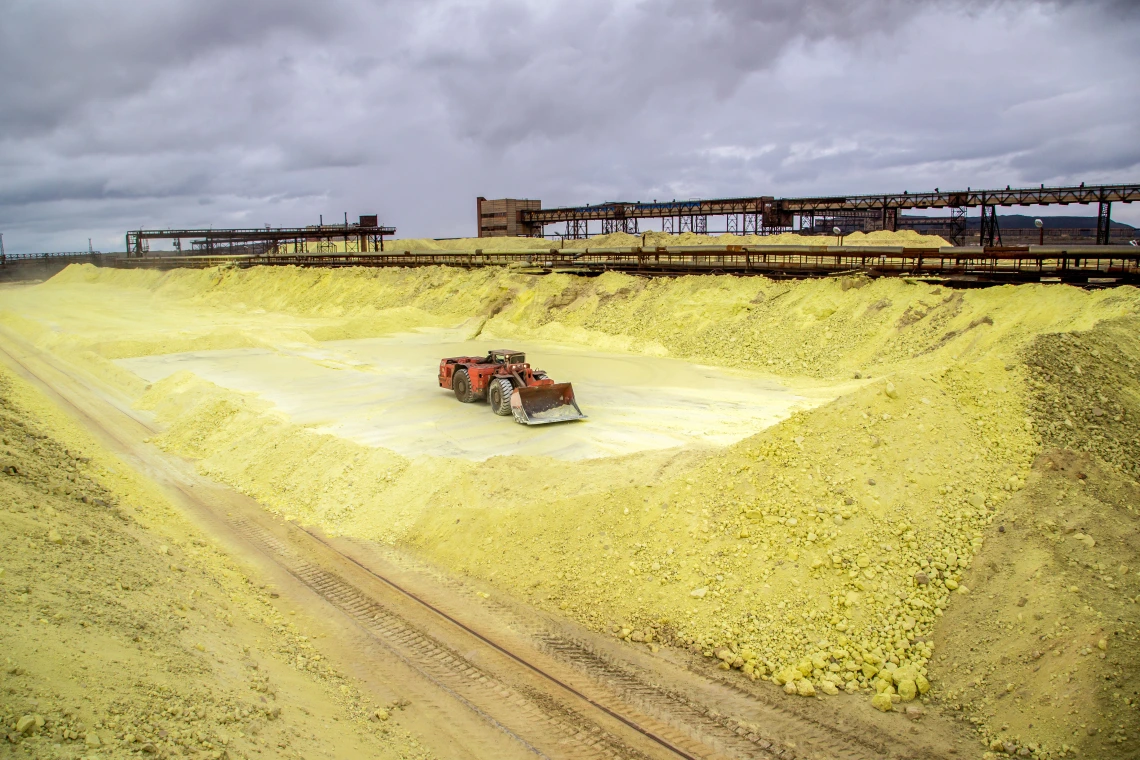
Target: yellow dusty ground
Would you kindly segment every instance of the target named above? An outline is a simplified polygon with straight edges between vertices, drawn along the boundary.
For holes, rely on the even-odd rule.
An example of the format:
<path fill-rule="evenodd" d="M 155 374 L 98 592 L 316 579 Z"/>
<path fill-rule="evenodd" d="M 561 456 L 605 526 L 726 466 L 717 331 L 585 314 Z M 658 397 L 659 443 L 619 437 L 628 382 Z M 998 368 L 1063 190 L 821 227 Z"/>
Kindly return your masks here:
<path fill-rule="evenodd" d="M 159 493 L 75 427 L 39 394 L 5 371 L 0 373 L 0 527 L 6 543 L 0 574 L 0 647 L 4 648 L 0 714 L 8 747 L 22 756 L 42 758 L 167 756 L 196 753 L 203 757 L 425 757 L 416 740 L 397 726 L 364 720 L 379 707 L 364 701 L 354 685 L 320 659 L 320 649 L 276 607 L 269 591 L 180 517 Z"/>
<path fill-rule="evenodd" d="M 860 279 L 775 282 L 759 278 L 703 277 L 646 280 L 611 274 L 592 279 L 523 276 L 497 270 L 301 271 L 279 268 L 235 271 L 125 272 L 74 266 L 47 284 L 0 294 L 3 324 L 101 377 L 168 426 L 161 445 L 199 459 L 202 470 L 249 493 L 270 509 L 341 532 L 409 546 L 441 565 L 486 581 L 488 593 L 504 590 L 643 646 L 687 646 L 796 695 L 856 692 L 882 709 L 903 709 L 908 701 L 961 699 L 957 677 L 980 620 L 956 630 L 941 621 L 984 606 L 991 578 L 976 567 L 1006 512 L 1020 504 L 1044 445 L 1086 446 L 1124 479 L 1135 436 L 1101 434 L 1127 429 L 1132 419 L 1124 409 L 1139 387 L 1132 365 L 1067 364 L 1062 373 L 1040 353 L 1049 336 L 1135 324 L 1140 295 L 1132 288 L 1097 291 L 1035 285 L 960 291 L 904 281 Z M 112 360 L 149 354 L 249 347 L 285 352 L 335 339 L 390 335 L 413 327 L 457 327 L 488 344 L 528 340 L 737 368 L 835 398 L 728 446 L 649 451 L 569 462 L 550 457 L 500 456 L 481 461 L 435 456 L 406 456 L 306 428 L 263 399 L 181 373 L 147 386 Z M 1117 713 L 1056 714 L 1064 733 L 1019 728 L 1018 748 L 1034 745 L 1037 757 L 1060 756 L 1064 746 L 1085 747 L 1090 723 L 1107 734 Z M 959 701 L 987 743 L 1000 736 L 1015 702 Z M 1097 413 L 1042 377 L 1087 376 L 1094 365 L 1105 395 Z M 1097 614 L 1075 606 L 1068 621 L 1091 625 Z M 1086 419 L 1097 428 L 1080 441 L 1073 435 Z M 961 667 L 940 670 L 938 653 Z M 1060 420 L 1047 404 L 1071 410 Z M 1086 739 L 1070 736 L 1083 721 Z"/>

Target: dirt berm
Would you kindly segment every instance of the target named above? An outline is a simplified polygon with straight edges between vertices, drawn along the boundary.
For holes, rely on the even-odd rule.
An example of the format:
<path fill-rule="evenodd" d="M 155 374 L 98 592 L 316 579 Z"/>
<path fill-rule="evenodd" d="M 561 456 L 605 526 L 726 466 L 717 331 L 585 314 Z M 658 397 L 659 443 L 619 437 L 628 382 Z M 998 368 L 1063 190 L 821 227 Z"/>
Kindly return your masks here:
<path fill-rule="evenodd" d="M 0 369 L 0 530 L 6 547 L 0 565 L 0 647 L 4 663 L 0 683 L 0 754 L 28 758 L 245 757 L 428 757 L 416 737 L 397 725 L 404 704 L 373 704 L 322 654 L 324 650 L 277 605 L 277 594 L 190 525 L 152 486 L 103 449 L 23 381 Z M 376 721 L 376 710 L 383 710 L 392 720 Z"/>

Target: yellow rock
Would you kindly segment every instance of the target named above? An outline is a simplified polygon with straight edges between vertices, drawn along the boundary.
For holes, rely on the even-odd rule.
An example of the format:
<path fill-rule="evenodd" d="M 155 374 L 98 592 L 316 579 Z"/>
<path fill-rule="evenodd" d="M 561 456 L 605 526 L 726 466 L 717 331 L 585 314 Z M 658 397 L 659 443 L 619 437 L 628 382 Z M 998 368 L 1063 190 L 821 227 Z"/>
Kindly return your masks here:
<path fill-rule="evenodd" d="M 928 680 L 925 676 L 918 674 L 915 678 L 915 684 L 920 694 L 926 694 L 930 689 L 930 684 Z"/>
<path fill-rule="evenodd" d="M 1090 535 L 1079 533 L 1074 533 L 1072 538 L 1082 544 L 1087 548 L 1091 549 L 1096 546 L 1096 541 Z"/>
<path fill-rule="evenodd" d="M 885 693 L 877 693 L 872 698 L 871 703 L 874 708 L 883 712 L 893 711 L 893 703 L 890 695 Z"/>
<path fill-rule="evenodd" d="M 793 668 L 787 668 L 775 674 L 773 680 L 779 685 L 784 685 L 789 683 L 793 683 L 801 677 L 799 671 Z"/>
<path fill-rule="evenodd" d="M 797 693 L 801 696 L 808 697 L 815 696 L 815 689 L 811 681 L 804 679 L 800 679 L 795 684 Z"/>
<path fill-rule="evenodd" d="M 902 701 L 912 701 L 915 697 L 917 693 L 917 687 L 914 680 L 906 679 L 898 683 L 897 692 Z"/>

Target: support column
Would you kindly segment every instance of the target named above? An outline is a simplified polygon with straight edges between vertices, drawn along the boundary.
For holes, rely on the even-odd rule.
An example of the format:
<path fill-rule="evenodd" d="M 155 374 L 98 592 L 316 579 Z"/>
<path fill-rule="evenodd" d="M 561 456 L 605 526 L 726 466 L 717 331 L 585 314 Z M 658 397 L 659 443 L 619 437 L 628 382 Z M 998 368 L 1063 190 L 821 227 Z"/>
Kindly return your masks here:
<path fill-rule="evenodd" d="M 966 233 L 966 206 L 957 206 L 951 208 L 950 227 L 950 243 L 955 246 L 964 246 L 966 241 L 965 237 Z"/>
<path fill-rule="evenodd" d="M 882 209 L 882 224 L 881 229 L 886 231 L 897 232 L 898 226 L 898 209 L 894 208 L 888 207 L 884 200 L 884 205 Z"/>
<path fill-rule="evenodd" d="M 991 247 L 995 245 L 995 240 L 998 246 L 1002 245 L 1001 235 L 997 215 L 996 206 L 992 206 L 982 205 L 982 211 L 980 244 L 984 247 Z"/>
<path fill-rule="evenodd" d="M 1108 245 L 1110 241 L 1111 210 L 1111 202 L 1103 201 L 1099 202 L 1096 245 Z"/>

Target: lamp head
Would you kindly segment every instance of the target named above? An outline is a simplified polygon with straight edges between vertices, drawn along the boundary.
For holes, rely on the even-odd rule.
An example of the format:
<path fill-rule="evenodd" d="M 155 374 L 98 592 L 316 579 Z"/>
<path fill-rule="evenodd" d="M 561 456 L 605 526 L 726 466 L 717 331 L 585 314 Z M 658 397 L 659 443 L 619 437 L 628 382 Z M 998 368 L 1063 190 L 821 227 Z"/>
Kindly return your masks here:
<path fill-rule="evenodd" d="M 1043 226 L 1043 221 L 1039 218 L 1034 220 L 1034 224 L 1036 228 L 1041 229 Z"/>
<path fill-rule="evenodd" d="M 833 228 L 833 232 L 836 236 L 840 236 L 842 233 L 842 231 L 840 227 L 837 226 Z"/>

